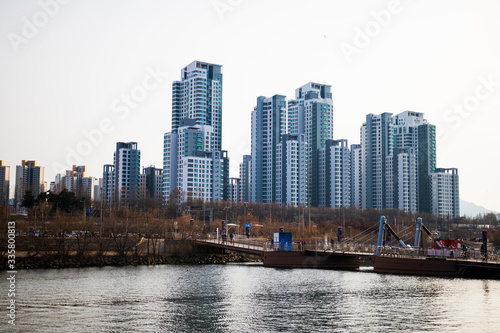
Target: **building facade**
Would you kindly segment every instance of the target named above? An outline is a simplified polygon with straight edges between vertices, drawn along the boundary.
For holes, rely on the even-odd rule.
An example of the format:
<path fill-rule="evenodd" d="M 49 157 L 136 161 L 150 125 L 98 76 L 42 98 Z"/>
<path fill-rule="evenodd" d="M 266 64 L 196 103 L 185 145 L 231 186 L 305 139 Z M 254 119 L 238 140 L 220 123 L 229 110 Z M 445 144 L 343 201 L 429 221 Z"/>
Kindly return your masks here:
<path fill-rule="evenodd" d="M 181 81 L 173 81 L 172 98 L 172 131 L 164 134 L 163 171 L 163 199 L 167 201 L 171 193 L 176 187 L 183 195 L 183 199 L 194 198 L 205 200 L 220 200 L 229 198 L 229 160 L 226 151 L 221 151 L 222 133 L 222 66 L 198 61 L 194 61 L 181 70 Z"/>
<path fill-rule="evenodd" d="M 296 89 L 295 94 L 295 99 L 288 102 L 288 132 L 293 135 L 304 134 L 305 142 L 307 142 L 307 154 L 308 172 L 307 176 L 308 182 L 308 196 L 307 200 L 311 206 L 317 206 L 319 203 L 319 167 L 320 169 L 318 158 L 319 149 L 326 148 L 326 140 L 333 140 L 334 136 L 334 114 L 331 87 L 332 86 L 310 82 Z"/>
<path fill-rule="evenodd" d="M 45 168 L 37 165 L 37 161 L 31 160 L 22 160 L 21 165 L 16 166 L 16 177 L 15 200 L 15 205 L 17 209 L 21 206 L 24 196 L 27 191 L 31 191 L 32 195 L 36 198 L 41 192 L 45 192 L 47 189 L 47 185 L 44 179 L 44 174 Z"/>
<path fill-rule="evenodd" d="M 103 199 L 108 206 L 127 206 L 131 204 L 140 197 L 140 151 L 136 142 L 117 142 L 113 160 L 114 164 L 107 164 L 103 166 L 103 181 L 102 191 Z"/>
<path fill-rule="evenodd" d="M 10 166 L 5 165 L 3 160 L 0 160 L 0 205 L 7 206 L 9 205 L 10 189 Z"/>
<path fill-rule="evenodd" d="M 143 168 L 143 175 L 145 175 L 145 179 L 143 181 L 143 186 L 145 190 L 143 197 L 152 198 L 160 202 L 164 202 L 163 195 L 163 170 L 152 166 Z"/>
<path fill-rule="evenodd" d="M 254 202 L 261 202 L 270 203 L 276 201 L 276 186 L 275 182 L 276 174 L 276 148 L 280 141 L 282 135 L 286 134 L 286 97 L 282 95 L 275 95 L 271 97 L 261 96 L 257 98 L 257 104 L 252 113 L 251 144 L 252 155 L 251 173 L 251 200 Z"/>
<path fill-rule="evenodd" d="M 429 124 L 423 124 L 418 127 L 418 171 L 418 211 L 429 213 L 433 213 L 431 202 L 432 201 L 430 183 L 430 176 L 436 171 L 436 126 Z"/>
<path fill-rule="evenodd" d="M 101 198 L 107 207 L 111 207 L 115 199 L 115 165 L 111 164 L 107 164 L 103 166 L 102 189 Z"/>
<path fill-rule="evenodd" d="M 459 187 L 459 177 L 457 168 L 436 168 L 435 172 L 430 177 L 430 184 L 432 201 L 431 202 L 432 213 L 437 216 L 441 216 L 447 218 L 454 218 L 460 216 Z"/>
<path fill-rule="evenodd" d="M 228 197 L 228 201 L 234 202 L 238 202 L 241 201 L 240 194 L 241 193 L 240 188 L 240 180 L 241 179 L 232 177 L 233 178 L 229 178 L 228 193 L 229 193 Z"/>
<path fill-rule="evenodd" d="M 351 207 L 362 208 L 362 178 L 362 150 L 360 144 L 352 144 L 350 148 L 351 158 Z"/>
<path fill-rule="evenodd" d="M 275 196 L 277 201 L 280 205 L 291 206 L 295 207 L 308 204 L 307 200 L 308 196 L 308 165 L 307 161 L 308 153 L 307 144 L 303 134 L 295 135 L 286 134 L 282 135 L 281 142 L 277 145 L 276 152 Z"/>
<path fill-rule="evenodd" d="M 417 159 L 416 148 L 412 147 L 406 148 L 394 148 L 393 153 L 386 158 L 386 207 L 389 208 L 415 212 L 417 208 Z"/>
<path fill-rule="evenodd" d="M 210 150 L 221 151 L 222 133 L 222 66 L 198 61 L 194 61 L 181 70 L 181 81 L 177 81 L 173 82 L 172 93 L 172 133 L 176 133 L 181 124 L 181 120 L 186 118 L 195 120 L 197 125 L 207 125 L 212 127 L 213 133 Z"/>
<path fill-rule="evenodd" d="M 366 121 L 362 126 L 361 131 L 362 166 L 361 175 L 362 179 L 361 184 L 362 199 L 361 208 L 366 208 L 385 209 L 387 199 L 386 188 L 386 160 L 387 156 L 391 155 L 394 147 L 393 126 L 393 119 L 391 113 L 384 113 L 380 115 L 367 114 Z"/>
<path fill-rule="evenodd" d="M 252 155 L 243 155 L 243 162 L 239 166 L 239 188 L 240 192 L 239 197 L 239 201 L 245 202 L 249 202 L 251 198 L 251 171 Z"/>

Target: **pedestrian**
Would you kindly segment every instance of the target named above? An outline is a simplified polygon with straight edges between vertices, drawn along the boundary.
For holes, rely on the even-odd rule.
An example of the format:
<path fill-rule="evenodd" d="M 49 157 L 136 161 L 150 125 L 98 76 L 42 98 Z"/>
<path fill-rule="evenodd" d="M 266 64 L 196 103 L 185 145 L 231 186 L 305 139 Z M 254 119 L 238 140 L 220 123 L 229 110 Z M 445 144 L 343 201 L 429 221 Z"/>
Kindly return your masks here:
<path fill-rule="evenodd" d="M 230 233 L 230 237 L 231 243 L 233 243 L 233 239 L 234 237 L 233 233 Z"/>
<path fill-rule="evenodd" d="M 484 242 L 481 246 L 480 251 L 484 261 L 487 261 L 487 249 L 484 244 Z"/>

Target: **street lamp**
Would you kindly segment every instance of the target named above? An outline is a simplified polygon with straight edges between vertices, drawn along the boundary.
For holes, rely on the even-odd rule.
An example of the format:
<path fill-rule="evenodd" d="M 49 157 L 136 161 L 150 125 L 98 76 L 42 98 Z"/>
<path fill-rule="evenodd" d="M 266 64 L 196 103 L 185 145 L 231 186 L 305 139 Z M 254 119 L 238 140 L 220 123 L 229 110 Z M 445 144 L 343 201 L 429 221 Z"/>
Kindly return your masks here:
<path fill-rule="evenodd" d="M 246 202 L 243 203 L 244 207 L 244 221 L 245 227 L 247 223 L 246 224 L 247 212 L 247 207 L 248 203 Z"/>

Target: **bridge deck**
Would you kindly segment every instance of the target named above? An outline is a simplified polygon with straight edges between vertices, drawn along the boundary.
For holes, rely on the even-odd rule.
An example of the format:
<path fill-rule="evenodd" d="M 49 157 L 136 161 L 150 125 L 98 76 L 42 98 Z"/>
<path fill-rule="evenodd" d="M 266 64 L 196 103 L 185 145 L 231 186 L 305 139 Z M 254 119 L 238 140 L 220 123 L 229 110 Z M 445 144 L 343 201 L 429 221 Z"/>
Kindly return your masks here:
<path fill-rule="evenodd" d="M 263 255 L 264 251 L 264 246 L 260 245 L 245 243 L 235 241 L 233 242 L 229 241 L 223 242 L 221 240 L 211 239 L 204 240 L 196 240 L 197 243 L 211 246 L 219 248 L 223 248 L 228 250 L 247 253 L 254 254 Z"/>
<path fill-rule="evenodd" d="M 219 248 L 223 248 L 228 250 L 247 253 L 254 254 L 263 255 L 265 251 L 274 251 L 270 244 L 262 245 L 243 242 L 234 241 L 234 242 L 229 241 L 223 242 L 221 240 L 213 239 L 206 239 L 204 240 L 196 240 L 197 243 L 216 247 Z M 361 250 L 357 251 L 351 248 L 339 248 L 323 250 L 315 248 L 307 248 L 306 246 L 305 250 L 321 253 L 329 253 L 342 254 L 357 255 L 365 257 L 369 257 L 373 256 L 373 252 L 369 252 Z M 298 251 L 298 248 L 293 248 L 294 251 Z"/>

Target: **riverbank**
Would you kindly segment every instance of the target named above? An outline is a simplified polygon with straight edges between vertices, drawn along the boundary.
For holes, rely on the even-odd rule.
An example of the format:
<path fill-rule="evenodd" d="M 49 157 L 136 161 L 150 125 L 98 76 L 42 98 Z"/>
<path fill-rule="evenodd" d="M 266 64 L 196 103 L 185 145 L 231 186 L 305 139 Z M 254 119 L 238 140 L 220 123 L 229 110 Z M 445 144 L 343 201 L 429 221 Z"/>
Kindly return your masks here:
<path fill-rule="evenodd" d="M 159 255 L 151 256 L 113 256 L 93 257 L 79 258 L 72 256 L 55 257 L 51 256 L 41 257 L 33 257 L 17 258 L 16 263 L 16 269 L 43 269 L 66 268 L 96 267 L 111 266 L 126 266 L 130 265 L 135 266 L 141 265 L 188 264 L 192 265 L 215 264 L 222 264 L 240 262 L 261 262 L 260 258 L 252 255 L 231 253 L 229 254 L 186 255 L 184 256 L 163 256 Z M 1 270 L 8 270 L 7 264 L 7 260 L 3 260 Z"/>
<path fill-rule="evenodd" d="M 92 267 L 113 266 L 142 265 L 183 264 L 222 264 L 234 262 L 252 262 L 261 261 L 260 256 L 233 252 L 227 252 L 223 249 L 197 244 L 194 240 L 157 239 L 146 239 L 142 237 L 110 238 L 90 238 L 86 237 L 78 238 L 30 237 L 18 237 L 16 244 L 15 269 L 58 268 Z M 7 257 L 3 255 L 0 259 L 0 270 L 13 270 L 7 266 L 8 262 Z"/>

